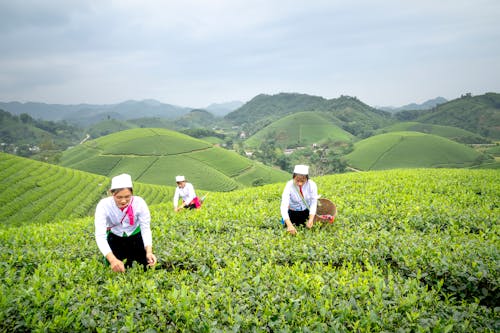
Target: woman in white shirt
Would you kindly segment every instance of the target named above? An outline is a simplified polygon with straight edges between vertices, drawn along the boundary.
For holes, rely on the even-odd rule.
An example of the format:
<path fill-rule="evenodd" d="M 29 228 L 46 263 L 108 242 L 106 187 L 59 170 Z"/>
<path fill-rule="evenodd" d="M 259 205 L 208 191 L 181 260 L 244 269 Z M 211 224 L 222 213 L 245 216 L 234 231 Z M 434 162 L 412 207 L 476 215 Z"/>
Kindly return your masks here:
<path fill-rule="evenodd" d="M 111 196 L 100 200 L 96 208 L 95 215 L 95 237 L 99 250 L 106 258 L 109 263 L 112 270 L 116 272 L 124 272 L 127 267 L 131 267 L 132 263 L 135 261 L 146 267 L 155 265 L 157 261 L 156 257 L 152 251 L 152 235 L 150 227 L 150 214 L 148 206 L 141 197 L 133 195 L 133 189 L 131 176 L 127 174 L 122 174 L 112 178 L 112 181 L 110 190 Z M 126 258 L 126 264 L 123 262 Z"/>
<path fill-rule="evenodd" d="M 193 186 L 191 183 L 187 182 L 184 176 L 176 176 L 176 180 L 177 186 L 175 192 L 173 201 L 174 209 L 177 212 L 183 208 L 194 209 L 198 209 L 202 206 L 198 197 L 197 197 Z M 180 196 L 182 199 L 182 204 L 179 206 L 178 204 Z"/>
<path fill-rule="evenodd" d="M 318 192 L 316 183 L 309 178 L 309 167 L 305 165 L 296 165 L 294 169 L 292 180 L 287 182 L 283 191 L 280 210 L 281 210 L 282 220 L 289 233 L 295 235 L 297 232 L 295 225 L 304 225 L 308 228 L 313 227 L 314 219 L 317 209 Z"/>

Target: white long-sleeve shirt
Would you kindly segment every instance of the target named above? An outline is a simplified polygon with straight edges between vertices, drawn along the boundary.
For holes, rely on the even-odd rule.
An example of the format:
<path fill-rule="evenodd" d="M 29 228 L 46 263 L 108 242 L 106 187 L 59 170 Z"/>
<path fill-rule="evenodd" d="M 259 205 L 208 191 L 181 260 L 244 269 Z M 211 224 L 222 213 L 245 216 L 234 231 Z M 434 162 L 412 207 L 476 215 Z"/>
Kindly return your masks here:
<path fill-rule="evenodd" d="M 302 191 L 304 199 L 309 207 L 306 206 L 299 193 L 300 193 L 299 187 L 295 185 L 293 179 L 286 183 L 285 187 L 282 194 L 281 206 L 280 207 L 282 218 L 285 220 L 289 219 L 288 210 L 303 211 L 309 208 L 309 214 L 312 215 L 316 214 L 317 209 L 317 205 L 318 193 L 317 186 L 315 182 L 309 179 L 302 187 Z"/>
<path fill-rule="evenodd" d="M 177 185 L 175 192 L 173 202 L 174 208 L 177 208 L 178 206 L 179 197 L 181 197 L 183 201 L 187 204 L 189 204 L 196 196 L 196 194 L 193 185 L 190 183 L 186 182 L 184 188 L 179 188 Z"/>
<path fill-rule="evenodd" d="M 144 245 L 145 246 L 152 246 L 152 235 L 150 225 L 151 218 L 149 209 L 145 201 L 140 197 L 136 196 L 132 196 L 131 202 L 134 215 L 134 224 L 131 225 L 125 209 L 123 211 L 117 207 L 113 197 L 111 196 L 100 200 L 96 208 L 95 215 L 95 238 L 99 249 L 104 256 L 112 252 L 107 240 L 107 233 L 108 228 L 114 234 L 121 237 L 125 236 L 130 236 L 139 225 Z"/>

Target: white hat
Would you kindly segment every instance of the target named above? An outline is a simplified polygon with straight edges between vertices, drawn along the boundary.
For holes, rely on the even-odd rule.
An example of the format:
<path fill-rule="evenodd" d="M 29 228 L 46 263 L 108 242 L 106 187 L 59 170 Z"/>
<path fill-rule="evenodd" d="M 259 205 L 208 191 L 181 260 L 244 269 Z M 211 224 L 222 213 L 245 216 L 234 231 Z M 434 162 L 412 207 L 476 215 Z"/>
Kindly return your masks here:
<path fill-rule="evenodd" d="M 126 188 L 132 188 L 132 180 L 130 175 L 126 174 L 121 174 L 112 178 L 111 186 L 110 190 Z"/>
<path fill-rule="evenodd" d="M 185 177 L 180 175 L 175 177 L 176 181 L 176 182 L 180 182 L 185 181 Z"/>
<path fill-rule="evenodd" d="M 309 169 L 310 168 L 306 165 L 295 165 L 295 167 L 293 173 L 295 174 L 308 175 Z"/>

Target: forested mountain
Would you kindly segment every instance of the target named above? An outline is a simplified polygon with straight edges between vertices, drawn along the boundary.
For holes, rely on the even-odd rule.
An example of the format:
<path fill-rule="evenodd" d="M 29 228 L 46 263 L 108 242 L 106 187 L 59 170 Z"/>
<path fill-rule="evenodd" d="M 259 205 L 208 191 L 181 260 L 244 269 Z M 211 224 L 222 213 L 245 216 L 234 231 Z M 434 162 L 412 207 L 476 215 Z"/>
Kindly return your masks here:
<path fill-rule="evenodd" d="M 327 112 L 334 116 L 338 119 L 338 125 L 347 131 L 354 135 L 364 137 L 369 136 L 373 130 L 391 124 L 393 120 L 390 113 L 373 108 L 363 103 L 354 97 L 344 96 L 334 99 L 325 99 L 321 97 L 294 93 L 281 93 L 276 95 L 258 95 L 250 101 L 237 110 L 226 115 L 225 119 L 229 120 L 238 125 L 241 125 L 248 134 L 251 135 L 274 121 L 287 115 L 299 112 L 318 111 Z"/>
<path fill-rule="evenodd" d="M 488 93 L 483 95 L 475 96 L 467 94 L 459 98 L 440 105 L 433 109 L 420 111 L 404 111 L 396 114 L 397 120 L 408 121 L 416 121 L 426 123 L 451 126 L 461 128 L 488 138 L 497 140 L 500 139 L 500 94 L 496 93 Z"/>

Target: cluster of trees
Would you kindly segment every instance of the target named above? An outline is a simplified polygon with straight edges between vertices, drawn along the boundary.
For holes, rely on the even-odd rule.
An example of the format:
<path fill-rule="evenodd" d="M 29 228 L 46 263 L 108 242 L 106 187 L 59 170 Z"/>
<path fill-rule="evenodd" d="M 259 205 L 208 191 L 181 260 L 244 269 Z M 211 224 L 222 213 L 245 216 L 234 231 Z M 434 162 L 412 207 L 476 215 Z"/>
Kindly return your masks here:
<path fill-rule="evenodd" d="M 346 172 L 347 164 L 342 157 L 353 150 L 353 144 L 351 143 L 328 141 L 319 145 L 303 147 L 297 147 L 291 151 L 286 152 L 283 148 L 276 145 L 276 141 L 272 135 L 268 135 L 262 142 L 256 151 L 252 154 L 252 158 L 257 160 L 267 165 L 276 166 L 283 170 L 288 171 L 292 170 L 294 165 L 299 164 L 303 164 L 310 165 L 312 174 L 319 176 L 328 174 Z M 239 149 L 240 154 L 245 154 L 244 149 Z"/>
<path fill-rule="evenodd" d="M 0 110 L 0 147 L 1 151 L 22 156 L 53 163 L 57 163 L 61 153 L 66 148 L 79 142 L 82 135 L 82 130 L 65 122 L 58 122 L 42 120 L 37 120 L 25 113 L 18 115 L 13 115 L 3 110 Z"/>

